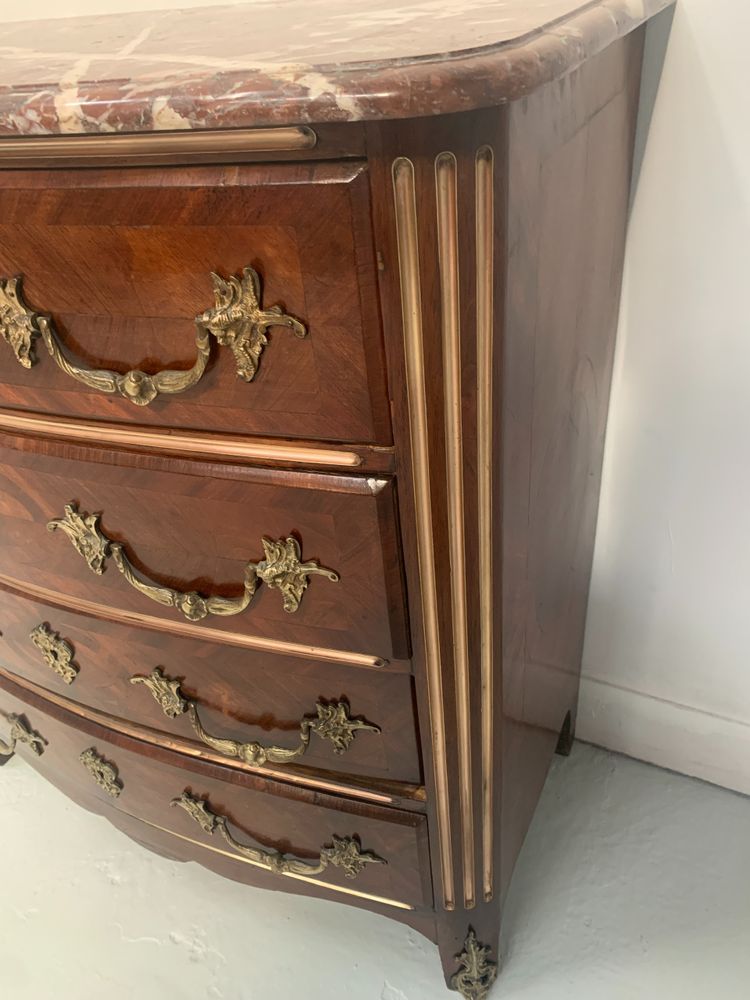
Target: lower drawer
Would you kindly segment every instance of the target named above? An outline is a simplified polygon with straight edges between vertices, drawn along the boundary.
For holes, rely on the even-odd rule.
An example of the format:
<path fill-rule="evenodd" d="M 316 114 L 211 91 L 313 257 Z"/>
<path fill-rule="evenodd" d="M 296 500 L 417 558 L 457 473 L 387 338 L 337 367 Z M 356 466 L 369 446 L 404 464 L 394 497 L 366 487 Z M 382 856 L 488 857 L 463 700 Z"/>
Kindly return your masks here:
<path fill-rule="evenodd" d="M 421 773 L 411 675 L 387 668 L 365 667 L 244 649 L 96 619 L 3 590 L 0 594 L 3 627 L 0 636 L 0 666 L 87 707 L 182 738 L 192 738 L 246 764 L 273 767 L 297 766 L 369 778 L 420 784 Z M 263 761 L 264 748 L 254 755 L 254 745 L 282 751 Z M 342 705 L 342 717 L 331 720 L 324 712 Z M 179 697 L 170 696 L 167 679 L 178 681 Z M 318 726 L 317 704 L 322 706 L 324 721 Z M 310 719 L 313 729 L 304 729 Z"/>
<path fill-rule="evenodd" d="M 367 805 L 270 780 L 245 772 L 195 761 L 166 748 L 149 746 L 147 757 L 142 744 L 134 738 L 108 730 L 92 721 L 69 717 L 68 713 L 36 696 L 19 697 L 20 690 L 6 677 L 0 678 L 0 741 L 30 762 L 56 786 L 83 805 L 110 817 L 125 830 L 132 820 L 180 844 L 179 854 L 238 880 L 267 885 L 289 880 L 317 888 L 320 894 L 350 902 L 366 901 L 396 908 L 423 909 L 432 904 L 425 816 L 418 813 Z"/>

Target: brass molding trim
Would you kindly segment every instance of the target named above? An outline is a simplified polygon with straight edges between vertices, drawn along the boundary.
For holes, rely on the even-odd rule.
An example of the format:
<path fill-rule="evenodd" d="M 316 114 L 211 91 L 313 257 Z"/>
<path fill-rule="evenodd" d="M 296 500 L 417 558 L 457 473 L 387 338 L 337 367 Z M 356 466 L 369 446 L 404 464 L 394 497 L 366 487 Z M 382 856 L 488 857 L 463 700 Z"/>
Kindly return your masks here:
<path fill-rule="evenodd" d="M 397 798 L 420 803 L 427 801 L 424 786 L 401 783 L 390 783 L 396 787 L 394 794 L 369 790 L 359 785 L 351 784 L 331 778 L 317 778 L 314 772 L 300 773 L 272 767 L 257 768 L 240 761 L 230 763 L 220 754 L 179 737 L 167 737 L 161 732 L 136 723 L 132 723 L 104 712 L 80 704 L 65 697 L 41 688 L 31 681 L 0 668 L 0 677 L 17 687 L 78 718 L 104 727 L 145 743 L 179 753 L 185 756 L 247 771 L 288 784 L 315 789 L 319 791 L 376 804 L 391 805 Z"/>
<path fill-rule="evenodd" d="M 75 597 L 71 597 L 38 585 L 0 574 L 0 586 L 21 596 L 36 599 L 64 610 L 76 611 L 104 620 L 195 638 L 200 638 L 219 643 L 312 659 L 318 659 L 360 667 L 379 668 L 386 666 L 389 661 L 380 657 L 352 652 L 264 638 L 199 626 L 177 620 L 169 620 L 137 612 L 125 611 Z"/>
<path fill-rule="evenodd" d="M 261 538 L 265 558 L 257 562 L 247 562 L 245 569 L 242 596 L 237 598 L 214 596 L 204 597 L 196 591 L 184 592 L 139 578 L 120 543 L 114 542 L 99 529 L 99 514 L 80 514 L 76 503 L 65 504 L 64 516 L 47 522 L 47 529 L 52 532 L 62 531 L 95 574 L 103 575 L 110 556 L 129 585 L 156 603 L 179 610 L 190 622 L 201 621 L 210 615 L 231 616 L 241 613 L 250 605 L 260 582 L 281 592 L 284 611 L 292 614 L 298 610 L 311 576 L 323 576 L 332 582 L 339 582 L 339 573 L 320 566 L 316 560 L 302 562 L 300 544 L 293 536 L 277 540 Z"/>
<path fill-rule="evenodd" d="M 114 798 L 118 798 L 123 789 L 123 784 L 119 779 L 117 767 L 98 753 L 95 748 L 91 747 L 82 752 L 79 757 L 80 761 L 98 785 L 109 795 Z"/>
<path fill-rule="evenodd" d="M 355 879 L 369 864 L 388 864 L 385 860 L 370 851 L 363 851 L 357 838 L 332 836 L 332 844 L 321 847 L 318 861 L 306 861 L 272 850 L 258 848 L 239 842 L 229 830 L 227 817 L 222 814 L 213 812 L 207 799 L 200 799 L 191 795 L 187 790 L 173 800 L 169 805 L 181 807 L 209 836 L 218 831 L 225 841 L 237 854 L 250 860 L 260 867 L 275 874 L 294 874 L 310 876 L 320 874 L 331 866 L 342 869 L 346 878 Z"/>
<path fill-rule="evenodd" d="M 487 1000 L 490 991 L 497 977 L 497 964 L 490 960 L 491 949 L 479 943 L 474 930 L 470 928 L 465 944 L 463 952 L 456 957 L 461 969 L 451 978 L 451 988 L 457 991 L 466 1000 Z"/>
<path fill-rule="evenodd" d="M 399 157 L 393 162 L 392 170 L 404 341 L 407 389 L 413 469 L 413 486 L 416 520 L 418 559 L 422 590 L 422 611 L 428 696 L 430 711 L 439 853 L 444 908 L 455 909 L 455 892 L 443 693 L 441 653 L 438 624 L 437 586 L 434 555 L 424 354 L 414 165 L 407 157 Z"/>
<path fill-rule="evenodd" d="M 48 666 L 67 684 L 72 684 L 80 669 L 78 665 L 74 660 L 74 648 L 56 632 L 43 622 L 36 626 L 31 632 L 29 637 L 42 656 Z"/>
<path fill-rule="evenodd" d="M 477 461 L 480 653 L 482 796 L 482 868 L 483 894 L 485 901 L 491 901 L 494 893 L 494 641 L 493 534 L 493 471 L 494 449 L 493 427 L 494 323 L 494 156 L 492 147 L 484 146 L 477 150 L 475 161 L 476 264 L 477 442 Z"/>
<path fill-rule="evenodd" d="M 317 716 L 306 716 L 300 721 L 297 747 L 289 748 L 264 745 L 256 741 L 244 742 L 214 736 L 207 732 L 202 723 L 198 712 L 199 706 L 195 700 L 184 697 L 178 681 L 165 675 L 160 667 L 156 667 L 149 676 L 135 676 L 129 679 L 131 684 L 143 684 L 168 718 L 176 718 L 186 712 L 194 732 L 203 743 L 224 756 L 241 761 L 254 767 L 264 767 L 268 762 L 282 764 L 291 762 L 303 756 L 308 750 L 313 733 L 332 744 L 335 755 L 342 755 L 355 739 L 356 733 L 364 730 L 380 734 L 380 728 L 349 716 L 348 705 L 342 701 L 329 703 L 318 701 L 315 707 Z"/>
<path fill-rule="evenodd" d="M 0 139 L 0 165 L 26 163 L 65 165 L 66 160 L 88 160 L 117 162 L 118 158 L 137 159 L 147 162 L 172 155 L 181 157 L 183 163 L 206 161 L 219 155 L 310 150 L 317 145 L 317 135 L 311 127 L 288 127 L 202 131 L 157 132 L 134 134 L 85 135 L 68 136 L 46 136 Z"/>
<path fill-rule="evenodd" d="M 307 329 L 302 323 L 276 306 L 264 310 L 261 305 L 261 281 L 258 272 L 249 266 L 244 268 L 241 280 L 232 275 L 226 280 L 211 272 L 215 305 L 194 318 L 195 330 L 196 361 L 190 369 L 167 369 L 151 375 L 135 368 L 122 373 L 106 369 L 94 369 L 76 364 L 65 355 L 51 317 L 29 308 L 22 295 L 22 277 L 0 278 L 0 335 L 9 345 L 20 365 L 28 369 L 36 364 L 35 339 L 41 337 L 51 358 L 66 375 L 94 390 L 108 394 L 118 394 L 137 406 L 147 406 L 160 395 L 174 395 L 189 390 L 199 383 L 206 369 L 211 353 L 210 334 L 221 345 L 232 351 L 238 376 L 245 382 L 251 382 L 257 373 L 261 355 L 268 342 L 266 331 L 272 327 L 288 327 L 299 340 L 307 337 Z"/>
<path fill-rule="evenodd" d="M 234 436 L 199 432 L 161 431 L 149 428 L 137 428 L 102 422 L 85 422 L 63 417 L 32 416 L 16 411 L 0 410 L 0 429 L 86 442 L 98 445 L 104 444 L 179 453 L 251 460 L 262 462 L 286 462 L 306 465 L 355 468 L 363 464 L 362 455 L 352 451 L 283 444 L 259 443 L 251 439 Z"/>
<path fill-rule="evenodd" d="M 335 892 L 399 909 L 413 911 L 416 907 L 390 898 L 362 892 L 345 886 L 340 886 L 307 876 L 289 872 L 281 872 L 281 876 L 313 885 Z M 251 859 L 208 843 L 190 837 L 128 813 L 121 809 L 115 809 L 118 813 L 158 831 L 165 833 L 190 844 L 239 862 L 257 867 L 265 867 L 256 863 Z"/>
<path fill-rule="evenodd" d="M 9 714 L 6 721 L 10 724 L 9 743 L 0 740 L 0 757 L 9 757 L 13 756 L 19 744 L 27 745 L 36 756 L 41 756 L 44 752 L 47 741 L 38 733 L 30 728 L 23 717 L 16 714 Z"/>
<path fill-rule="evenodd" d="M 457 160 L 452 152 L 442 152 L 435 158 L 438 250 L 440 284 L 445 438 L 451 605 L 458 747 L 459 799 L 461 822 L 464 904 L 467 909 L 476 905 L 473 801 L 472 742 L 466 576 L 463 432 L 462 417 L 462 378 L 458 238 Z"/>

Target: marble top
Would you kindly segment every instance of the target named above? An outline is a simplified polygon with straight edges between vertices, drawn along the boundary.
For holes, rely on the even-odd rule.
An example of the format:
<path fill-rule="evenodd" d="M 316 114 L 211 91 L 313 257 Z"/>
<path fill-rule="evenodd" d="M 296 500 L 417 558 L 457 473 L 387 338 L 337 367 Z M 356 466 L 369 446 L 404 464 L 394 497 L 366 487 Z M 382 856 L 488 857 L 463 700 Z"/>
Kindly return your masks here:
<path fill-rule="evenodd" d="M 256 0 L 252 3 L 6 23 L 0 25 L 0 134 L 22 135 L 123 132 L 294 124 L 427 115 L 488 106 L 521 96 L 563 74 L 675 1 L 667 0 L 459 0 Z"/>

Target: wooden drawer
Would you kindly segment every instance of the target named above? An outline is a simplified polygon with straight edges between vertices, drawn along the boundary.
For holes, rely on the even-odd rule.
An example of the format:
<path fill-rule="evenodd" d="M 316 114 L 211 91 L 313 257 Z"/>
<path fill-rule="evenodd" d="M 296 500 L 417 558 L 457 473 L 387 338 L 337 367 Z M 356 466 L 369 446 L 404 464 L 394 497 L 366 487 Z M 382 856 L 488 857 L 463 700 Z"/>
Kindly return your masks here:
<path fill-rule="evenodd" d="M 147 757 L 140 742 L 87 720 L 70 717 L 65 711 L 27 692 L 22 699 L 13 681 L 0 674 L 0 740 L 7 742 L 13 725 L 7 714 L 19 716 L 28 730 L 44 740 L 41 757 L 22 738 L 15 750 L 73 799 L 108 816 L 131 817 L 189 847 L 188 857 L 234 878 L 282 888 L 294 888 L 296 879 L 344 901 L 375 896 L 387 904 L 416 908 L 430 905 L 431 897 L 425 816 L 416 813 L 361 803 L 272 781 L 254 774 L 198 762 L 165 748 L 149 747 Z M 182 807 L 172 804 L 186 793 L 216 814 L 226 817 L 226 830 L 232 840 L 257 852 L 250 858 L 222 836 L 221 823 L 210 832 Z M 343 867 L 331 860 L 321 868 L 319 861 L 332 851 L 336 858 L 354 857 L 353 864 Z M 270 867 L 285 869 L 289 860 L 298 862 L 286 877 Z M 359 853 L 382 860 L 357 861 Z"/>
<path fill-rule="evenodd" d="M 361 668 L 312 659 L 264 653 L 104 621 L 28 599 L 7 591 L 1 594 L 2 632 L 0 639 L 0 665 L 82 705 L 216 749 L 230 761 L 267 767 L 273 771 L 316 769 L 366 777 L 419 784 L 421 777 L 411 674 L 384 668 Z M 307 745 L 300 738 L 302 719 L 317 719 L 317 703 L 330 707 L 343 703 L 347 717 L 306 731 Z M 289 761 L 271 751 L 265 762 L 261 753 L 215 743 L 214 738 L 301 752 Z M 179 681 L 179 698 L 152 675 L 156 667 L 164 677 Z M 376 726 L 379 732 L 357 727 L 357 720 Z M 147 678 L 149 682 L 130 683 L 133 677 Z M 195 714 L 185 703 L 195 702 Z M 201 728 L 209 738 L 199 740 Z M 165 697 L 163 708 L 155 696 Z"/>
<path fill-rule="evenodd" d="M 255 649 L 293 654 L 301 651 L 346 662 L 368 664 L 408 656 L 402 573 L 395 506 L 395 488 L 392 480 L 297 473 L 160 458 L 132 453 L 5 437 L 0 444 L 0 575 L 46 600 L 116 620 L 142 623 L 196 638 L 206 634 L 227 643 Z M 83 524 L 83 515 L 101 515 L 98 522 Z M 87 558 L 77 552 L 71 537 L 81 549 L 90 546 Z M 281 544 L 264 548 L 264 537 Z M 135 588 L 144 584 L 154 599 Z"/>
<path fill-rule="evenodd" d="M 135 405 L 116 390 L 108 395 L 76 380 L 56 365 L 39 336 L 33 344 L 38 363 L 22 368 L 9 345 L 0 342 L 0 406 L 90 419 L 197 430 L 337 441 L 388 444 L 391 440 L 369 212 L 369 184 L 366 165 L 355 161 L 198 168 L 67 171 L 0 171 L 0 278 L 23 276 L 22 294 L 30 309 L 51 316 L 63 354 L 76 366 L 124 373 L 190 369 L 197 357 L 195 318 L 216 306 L 211 273 L 240 279 L 248 266 L 261 275 L 261 308 L 277 306 L 304 325 L 308 335 L 300 340 L 289 327 L 271 326 L 252 382 L 239 379 L 233 351 L 206 334 L 211 356 L 199 383 L 177 394 L 159 395 L 148 405 Z M 241 305 L 247 317 L 250 306 L 247 289 Z"/>

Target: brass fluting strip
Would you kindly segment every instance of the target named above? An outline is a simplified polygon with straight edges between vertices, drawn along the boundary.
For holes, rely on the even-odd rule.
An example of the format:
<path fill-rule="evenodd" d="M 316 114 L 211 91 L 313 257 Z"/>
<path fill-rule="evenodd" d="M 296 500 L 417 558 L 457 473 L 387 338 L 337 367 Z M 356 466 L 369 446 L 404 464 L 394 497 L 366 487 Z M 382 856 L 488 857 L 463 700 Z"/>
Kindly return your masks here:
<path fill-rule="evenodd" d="M 67 418 L 47 418 L 0 409 L 0 428 L 9 430 L 80 441 L 162 451 L 265 461 L 279 461 L 318 466 L 343 467 L 358 467 L 362 462 L 361 456 L 355 452 L 303 446 L 261 443 L 245 438 L 198 432 L 193 433 L 162 431 L 145 428 L 134 428 L 107 423 L 78 421 Z"/>
<path fill-rule="evenodd" d="M 448 522 L 453 644 L 458 744 L 459 794 L 462 831 L 464 906 L 474 908 L 476 901 L 471 737 L 472 737 L 467 615 L 462 407 L 462 384 L 457 201 L 457 161 L 451 152 L 443 152 L 435 159 L 438 248 L 440 284 Z"/>
<path fill-rule="evenodd" d="M 493 192 L 494 164 L 493 150 L 486 146 L 477 151 L 475 162 L 477 351 L 477 462 L 480 622 L 482 799 L 482 863 L 484 900 L 491 901 L 494 891 L 493 843 L 494 807 L 494 714 L 493 674 L 494 646 L 493 624 L 494 614 L 493 569 L 493 366 L 494 196 Z"/>
<path fill-rule="evenodd" d="M 289 151 L 315 148 L 317 135 L 309 126 L 270 128 L 192 131 L 187 130 L 168 133 L 153 132 L 137 134 L 79 135 L 69 136 L 36 136 L 0 139 L 0 163 L 39 156 L 46 161 L 74 157 L 148 156 L 169 153 L 232 153 Z"/>
<path fill-rule="evenodd" d="M 82 612 L 103 620 L 127 624 L 219 643 L 352 665 L 375 668 L 384 666 L 388 661 L 376 656 L 270 639 L 222 630 L 181 621 L 163 619 L 139 612 L 121 610 L 57 592 L 37 585 L 0 574 L 0 586 L 26 597 L 34 598 L 66 610 Z"/>
<path fill-rule="evenodd" d="M 430 712 L 440 862 L 445 909 L 454 909 L 455 903 L 449 793 L 440 642 L 439 638 L 437 592 L 433 538 L 426 395 L 423 343 L 421 290 L 420 286 L 414 166 L 408 158 L 400 157 L 394 161 L 392 169 L 397 237 L 412 457 L 414 498 L 417 517 L 417 540 L 422 596 L 422 611 L 428 692 Z"/>
<path fill-rule="evenodd" d="M 414 910 L 413 906 L 402 902 L 328 883 L 311 877 L 289 872 L 279 872 L 281 876 L 315 885 L 325 889 L 392 907 L 405 910 Z M 262 868 L 266 872 L 266 867 L 248 858 L 187 836 L 170 829 L 133 815 L 117 808 L 115 811 L 136 821 L 154 829 L 196 846 L 239 862 Z"/>

